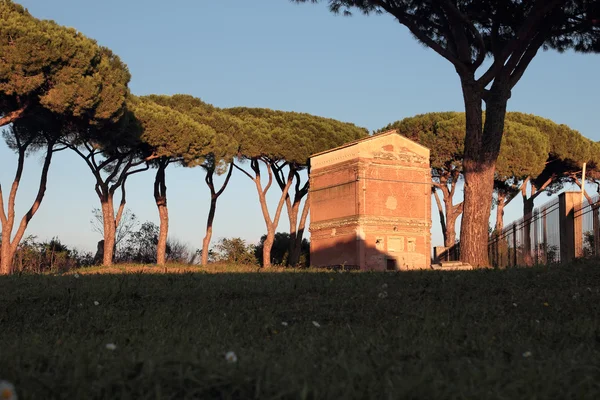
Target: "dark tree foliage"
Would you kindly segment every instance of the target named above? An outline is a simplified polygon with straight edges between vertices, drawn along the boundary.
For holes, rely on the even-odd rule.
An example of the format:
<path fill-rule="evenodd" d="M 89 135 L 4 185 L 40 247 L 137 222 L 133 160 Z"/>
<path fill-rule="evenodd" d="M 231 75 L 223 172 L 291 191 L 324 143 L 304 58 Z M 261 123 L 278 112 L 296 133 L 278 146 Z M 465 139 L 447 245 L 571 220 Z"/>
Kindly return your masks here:
<path fill-rule="evenodd" d="M 288 260 L 290 255 L 289 250 L 292 243 L 292 239 L 289 233 L 283 232 L 277 232 L 275 235 L 271 251 L 271 263 L 274 265 L 280 265 L 284 266 L 289 265 Z M 310 243 L 305 237 L 302 241 L 299 258 L 297 262 L 292 266 L 299 267 L 310 267 Z M 263 253 L 264 243 L 267 238 L 267 235 L 263 235 L 255 249 L 254 254 L 260 265 L 262 265 L 263 261 Z"/>
<path fill-rule="evenodd" d="M 587 53 L 600 51 L 600 0 L 534 0 L 530 1 L 500 0 L 486 1 L 470 0 L 327 0 L 331 12 L 350 15 L 354 8 L 366 14 L 388 13 L 408 29 L 416 39 L 449 61 L 459 76 L 466 112 L 466 133 L 464 145 L 463 174 L 465 181 L 464 215 L 461 226 L 461 258 L 475 266 L 488 266 L 487 247 L 488 220 L 490 215 L 496 162 L 500 151 L 507 103 L 513 88 L 521 78 L 532 60 L 540 49 L 571 50 Z M 484 125 L 482 112 L 484 101 L 487 115 Z M 319 0 L 292 0 L 301 3 L 308 2 L 317 3 Z M 487 56 L 493 61 L 483 66 Z"/>

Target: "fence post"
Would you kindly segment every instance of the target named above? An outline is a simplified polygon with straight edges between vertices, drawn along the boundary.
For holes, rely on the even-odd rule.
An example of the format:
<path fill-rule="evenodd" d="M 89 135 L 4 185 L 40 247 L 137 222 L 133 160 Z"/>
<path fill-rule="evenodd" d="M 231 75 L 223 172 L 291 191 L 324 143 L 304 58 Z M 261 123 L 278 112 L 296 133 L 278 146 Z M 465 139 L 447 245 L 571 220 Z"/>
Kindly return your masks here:
<path fill-rule="evenodd" d="M 548 253 L 547 255 L 548 247 L 547 225 L 547 209 L 545 206 L 543 209 L 542 223 L 543 247 L 542 252 L 543 250 L 543 264 L 548 264 Z"/>
<path fill-rule="evenodd" d="M 583 256 L 583 240 L 581 216 L 576 217 L 575 214 L 576 205 L 581 203 L 581 192 L 564 192 L 559 195 L 559 220 L 560 242 L 560 263 L 571 262 L 574 258 Z"/>
<path fill-rule="evenodd" d="M 535 265 L 539 265 L 539 226 L 538 228 L 539 222 L 539 211 L 536 207 L 533 212 L 533 218 L 532 222 L 533 226 L 533 238 L 532 249 L 534 252 L 534 259 Z"/>
<path fill-rule="evenodd" d="M 516 229 L 516 225 L 514 222 L 512 227 L 513 245 L 513 266 L 516 266 L 517 264 L 517 242 Z"/>

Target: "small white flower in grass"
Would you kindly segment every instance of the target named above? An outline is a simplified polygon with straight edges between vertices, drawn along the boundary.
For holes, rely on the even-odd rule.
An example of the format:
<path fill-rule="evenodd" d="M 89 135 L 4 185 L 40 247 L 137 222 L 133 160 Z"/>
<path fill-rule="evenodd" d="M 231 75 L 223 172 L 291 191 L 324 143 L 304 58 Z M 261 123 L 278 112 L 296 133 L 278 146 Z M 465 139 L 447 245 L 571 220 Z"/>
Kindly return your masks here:
<path fill-rule="evenodd" d="M 116 350 L 117 347 L 116 344 L 112 343 L 109 343 L 105 345 L 106 349 L 112 351 Z"/>
<path fill-rule="evenodd" d="M 100 303 L 98 301 L 94 301 L 94 305 L 97 306 L 99 306 Z"/>
<path fill-rule="evenodd" d="M 285 322 L 281 322 L 281 325 L 284 326 L 288 326 L 288 323 L 284 321 Z"/>
<path fill-rule="evenodd" d="M 76 273 L 73 275 L 75 279 L 77 279 L 81 276 L 77 273 Z"/>
<path fill-rule="evenodd" d="M 315 327 L 320 328 L 321 326 L 318 322 L 314 321 L 312 321 L 312 323 Z"/>
<path fill-rule="evenodd" d="M 527 351 L 525 352 L 521 355 L 525 358 L 531 357 L 532 356 L 532 352 L 531 351 Z"/>
<path fill-rule="evenodd" d="M 238 360 L 237 355 L 232 351 L 230 351 L 225 354 L 225 358 L 228 363 L 236 363 Z"/>
<path fill-rule="evenodd" d="M 518 306 L 517 303 L 513 303 L 513 306 L 516 307 Z"/>
<path fill-rule="evenodd" d="M 0 399 L 3 400 L 17 400 L 17 397 L 16 392 L 14 386 L 10 382 L 2 380 L 0 380 Z"/>
<path fill-rule="evenodd" d="M 386 291 L 382 291 L 384 292 L 380 292 L 378 295 L 379 298 L 382 299 L 387 297 L 388 295 Z"/>

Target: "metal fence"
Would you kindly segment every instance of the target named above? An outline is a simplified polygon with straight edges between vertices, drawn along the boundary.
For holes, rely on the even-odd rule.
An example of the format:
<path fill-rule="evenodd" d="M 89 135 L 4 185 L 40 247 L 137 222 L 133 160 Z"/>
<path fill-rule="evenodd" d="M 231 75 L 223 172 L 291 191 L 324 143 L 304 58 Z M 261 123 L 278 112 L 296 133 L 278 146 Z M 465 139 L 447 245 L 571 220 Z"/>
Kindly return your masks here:
<path fill-rule="evenodd" d="M 561 261 L 560 218 L 560 206 L 558 198 L 535 209 L 531 214 L 513 222 L 500 232 L 493 233 L 488 244 L 488 252 L 491 265 L 497 268 L 504 268 L 517 265 L 529 265 L 557 263 Z"/>
<path fill-rule="evenodd" d="M 534 209 L 532 213 L 508 225 L 500 232 L 494 232 L 490 237 L 488 244 L 488 252 L 490 263 L 494 268 L 504 268 L 514 266 L 548 265 L 571 261 L 575 258 L 600 256 L 600 195 L 581 201 L 581 192 L 563 192 L 555 199 L 541 206 Z M 438 256 L 438 262 L 460 260 L 460 243 L 456 245 L 445 249 Z"/>
<path fill-rule="evenodd" d="M 580 235 L 575 241 L 577 247 L 581 246 L 581 249 L 576 249 L 576 256 L 581 256 L 588 257 L 600 255 L 600 194 L 590 199 L 585 199 L 580 206 L 576 206 L 574 210 L 575 228 L 576 235 Z"/>

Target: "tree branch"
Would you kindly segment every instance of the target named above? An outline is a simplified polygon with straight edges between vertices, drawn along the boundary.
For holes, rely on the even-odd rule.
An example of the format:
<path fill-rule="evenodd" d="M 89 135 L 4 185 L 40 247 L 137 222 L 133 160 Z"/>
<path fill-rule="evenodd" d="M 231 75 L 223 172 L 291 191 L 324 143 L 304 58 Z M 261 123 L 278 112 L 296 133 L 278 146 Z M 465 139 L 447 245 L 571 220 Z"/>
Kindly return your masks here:
<path fill-rule="evenodd" d="M 233 166 L 237 169 L 243 173 L 249 178 L 254 181 L 257 178 L 252 177 L 249 173 L 237 165 L 232 163 Z"/>
<path fill-rule="evenodd" d="M 225 180 L 223 184 L 219 190 L 216 194 L 216 198 L 217 198 L 221 195 L 228 184 L 229 181 L 232 174 L 234 163 L 234 162 L 232 159 L 230 166 Z"/>
<path fill-rule="evenodd" d="M 49 142 L 47 145 L 47 151 L 44 162 L 41 175 L 38 192 L 34 201 L 27 213 L 23 216 L 18 229 L 11 243 L 11 251 L 14 253 L 23 236 L 27 226 L 30 221 L 39 208 L 45 194 L 48 174 L 53 152 L 52 148 L 55 142 Z"/>
<path fill-rule="evenodd" d="M 453 64 L 457 70 L 459 70 L 463 73 L 468 73 L 469 69 L 447 49 L 443 47 L 432 39 L 421 32 L 418 28 L 417 24 L 413 23 L 409 15 L 402 11 L 391 7 L 390 5 L 380 0 L 373 0 L 372 2 L 386 11 L 398 19 L 399 22 L 407 27 L 418 39 L 444 58 Z"/>
<path fill-rule="evenodd" d="M 23 116 L 28 106 L 24 106 L 16 110 L 10 112 L 6 114 L 0 118 L 0 127 L 3 126 L 7 125 L 16 121 Z"/>

